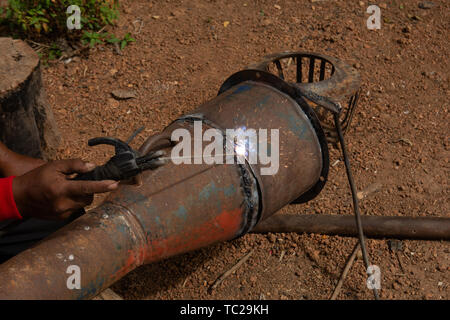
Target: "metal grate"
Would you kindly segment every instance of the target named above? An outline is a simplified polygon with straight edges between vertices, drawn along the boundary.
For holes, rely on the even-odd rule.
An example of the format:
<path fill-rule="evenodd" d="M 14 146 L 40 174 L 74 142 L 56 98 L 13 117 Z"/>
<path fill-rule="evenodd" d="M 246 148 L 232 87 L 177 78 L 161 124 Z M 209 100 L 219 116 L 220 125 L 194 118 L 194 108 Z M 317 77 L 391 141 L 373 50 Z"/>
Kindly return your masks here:
<path fill-rule="evenodd" d="M 341 105 L 342 109 L 340 116 L 340 122 L 343 133 L 345 133 L 350 124 L 359 99 L 360 77 L 358 72 L 353 68 L 336 58 L 317 53 L 305 52 L 284 52 L 270 55 L 265 57 L 263 61 L 249 66 L 249 69 L 256 69 L 269 72 L 290 83 L 304 90 L 329 99 Z M 336 132 L 336 128 L 332 114 L 328 112 L 324 106 L 308 99 L 308 101 L 315 111 L 320 121 L 329 142 L 337 143 L 338 139 Z"/>

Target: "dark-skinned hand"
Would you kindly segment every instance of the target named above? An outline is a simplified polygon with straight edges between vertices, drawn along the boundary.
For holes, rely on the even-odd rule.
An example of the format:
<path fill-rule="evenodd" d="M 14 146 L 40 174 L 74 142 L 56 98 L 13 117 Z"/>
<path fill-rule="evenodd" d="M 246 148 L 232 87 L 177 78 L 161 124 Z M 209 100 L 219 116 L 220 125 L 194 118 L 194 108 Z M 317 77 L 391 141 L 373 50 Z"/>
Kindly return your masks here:
<path fill-rule="evenodd" d="M 71 214 L 92 203 L 94 193 L 108 192 L 116 189 L 119 182 L 111 180 L 95 181 L 81 181 L 69 180 L 70 176 L 76 173 L 84 173 L 94 169 L 95 165 L 77 159 L 59 160 L 49 162 L 13 179 L 13 193 L 16 205 L 22 217 L 33 217 L 43 219 L 63 219 L 68 218 Z"/>

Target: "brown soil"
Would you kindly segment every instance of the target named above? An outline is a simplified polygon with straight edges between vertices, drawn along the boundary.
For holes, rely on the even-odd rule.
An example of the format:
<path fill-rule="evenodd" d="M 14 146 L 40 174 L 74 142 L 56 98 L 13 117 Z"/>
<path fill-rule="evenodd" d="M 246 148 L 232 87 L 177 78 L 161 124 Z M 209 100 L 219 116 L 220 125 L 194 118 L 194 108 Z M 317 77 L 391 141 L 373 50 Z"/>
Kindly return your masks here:
<path fill-rule="evenodd" d="M 389 1 L 380 4 L 383 22 L 381 30 L 371 31 L 366 28 L 368 1 L 321 0 L 249 1 L 214 0 L 210 1 L 121 1 L 121 19 L 114 31 L 121 35 L 130 32 L 137 41 L 129 46 L 119 55 L 110 47 L 99 47 L 91 51 L 88 58 L 76 58 L 69 63 L 53 63 L 44 70 L 44 82 L 64 141 L 59 157 L 80 157 L 101 164 L 112 154 L 109 148 L 88 148 L 86 143 L 89 138 L 108 135 L 126 138 L 136 127 L 145 126 L 145 130 L 132 144 L 138 147 L 148 135 L 159 131 L 174 119 L 216 95 L 221 83 L 230 75 L 270 53 L 287 50 L 315 51 L 338 57 L 360 70 L 363 81 L 363 94 L 352 126 L 347 135 L 356 182 L 359 190 L 380 182 L 383 187 L 362 202 L 362 214 L 408 216 L 448 216 L 449 130 L 449 39 L 450 3 L 445 0 L 434 0 L 435 7 L 425 10 L 418 7 L 419 1 Z M 328 299 L 357 240 L 353 238 L 290 234 L 252 235 L 210 247 L 137 269 L 113 286 L 114 291 L 129 299 Z M 385 240 L 367 240 L 372 263 L 380 266 L 382 274 L 381 297 L 387 299 L 450 299 L 450 247 L 448 242 L 404 241 L 402 250 L 398 251 L 403 267 Z M 292 213 L 352 214 L 351 200 L 342 159 L 330 171 L 329 183 L 319 197 L 307 204 L 289 206 L 281 211 Z M 362 260 L 358 259 L 350 271 L 338 299 L 372 299 L 372 292 L 365 287 L 365 275 Z M 209 286 L 251 249 L 256 250 L 251 258 L 213 292 L 208 292 Z M 109 93 L 116 89 L 135 89 L 139 95 L 135 99 L 115 101 Z M 331 163 L 340 158 L 339 150 L 331 149 Z M 139 33 L 137 19 L 144 23 Z"/>

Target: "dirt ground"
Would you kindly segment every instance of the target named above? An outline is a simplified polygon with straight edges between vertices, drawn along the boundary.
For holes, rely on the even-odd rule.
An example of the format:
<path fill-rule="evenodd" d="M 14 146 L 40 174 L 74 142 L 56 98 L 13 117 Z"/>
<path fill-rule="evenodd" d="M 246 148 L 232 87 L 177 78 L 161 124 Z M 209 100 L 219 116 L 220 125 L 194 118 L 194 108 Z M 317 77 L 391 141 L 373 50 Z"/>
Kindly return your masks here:
<path fill-rule="evenodd" d="M 367 30 L 367 1 L 300 0 L 272 1 L 258 0 L 156 1 L 121 1 L 121 18 L 114 31 L 121 36 L 130 31 L 136 40 L 119 55 L 110 45 L 91 50 L 89 57 L 75 58 L 69 63 L 55 62 L 44 68 L 43 76 L 46 90 L 64 141 L 58 157 L 79 157 L 100 164 L 111 156 L 110 148 L 87 148 L 87 139 L 98 136 L 115 136 L 125 139 L 135 128 L 146 126 L 132 144 L 137 147 L 150 135 L 159 131 L 176 118 L 216 95 L 221 83 L 233 73 L 271 53 L 288 50 L 313 51 L 339 57 L 360 71 L 362 78 L 362 94 L 354 120 L 347 136 L 355 178 L 359 191 L 377 182 L 383 186 L 362 202 L 362 213 L 369 215 L 416 216 L 449 216 L 449 140 L 449 39 L 450 3 L 445 0 L 433 0 L 432 9 L 420 9 L 418 1 L 395 1 L 377 2 L 381 9 L 382 25 L 380 30 Z M 355 238 L 315 235 L 283 234 L 257 235 L 251 234 L 236 240 L 219 244 L 137 269 L 111 287 L 126 299 L 328 299 L 356 242 Z M 399 252 L 390 251 L 387 240 L 367 240 L 371 262 L 381 268 L 381 298 L 386 299 L 450 299 L 450 247 L 448 242 L 404 241 Z M 341 160 L 330 168 L 329 182 L 317 198 L 307 204 L 287 206 L 282 212 L 304 214 L 352 214 L 351 200 L 343 163 L 338 150 L 331 148 L 331 163 Z M 350 271 L 338 299 L 372 299 L 372 292 L 365 287 L 365 274 L 362 260 L 358 259 Z M 212 292 L 207 291 L 211 284 L 250 250 L 255 251 L 247 262 Z M 116 101 L 109 94 L 116 89 L 134 89 L 139 95 L 135 99 Z"/>

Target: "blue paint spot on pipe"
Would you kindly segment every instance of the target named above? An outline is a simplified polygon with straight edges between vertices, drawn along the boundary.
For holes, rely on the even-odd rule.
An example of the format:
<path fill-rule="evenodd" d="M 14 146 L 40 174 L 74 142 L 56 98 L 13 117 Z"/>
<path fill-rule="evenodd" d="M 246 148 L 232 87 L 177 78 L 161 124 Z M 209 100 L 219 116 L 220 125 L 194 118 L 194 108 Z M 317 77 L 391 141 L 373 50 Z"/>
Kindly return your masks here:
<path fill-rule="evenodd" d="M 299 139 L 304 140 L 306 139 L 305 134 L 308 133 L 307 127 L 304 122 L 302 118 L 301 118 L 297 115 L 290 112 L 288 113 L 290 114 L 278 113 L 277 114 L 278 117 L 284 119 L 288 122 L 288 126 L 289 128 Z"/>
<path fill-rule="evenodd" d="M 246 85 L 241 85 L 233 91 L 232 94 L 237 94 L 248 91 L 252 88 L 252 86 Z"/>
<path fill-rule="evenodd" d="M 267 96 L 264 96 L 261 100 L 256 103 L 256 107 L 260 109 L 264 108 L 267 104 L 269 99 L 270 99 L 270 95 L 265 95 Z"/>
<path fill-rule="evenodd" d="M 229 187 L 225 187 L 224 190 L 224 192 L 225 196 L 229 197 L 233 196 L 236 192 L 236 189 L 234 185 L 230 185 Z"/>
<path fill-rule="evenodd" d="M 205 201 L 209 200 L 209 199 L 212 195 L 217 194 L 218 190 L 214 182 L 211 182 L 202 189 L 199 194 L 199 200 Z"/>
<path fill-rule="evenodd" d="M 186 220 L 187 216 L 187 211 L 185 207 L 181 205 L 180 205 L 178 209 L 175 213 L 176 216 L 182 219 Z"/>

